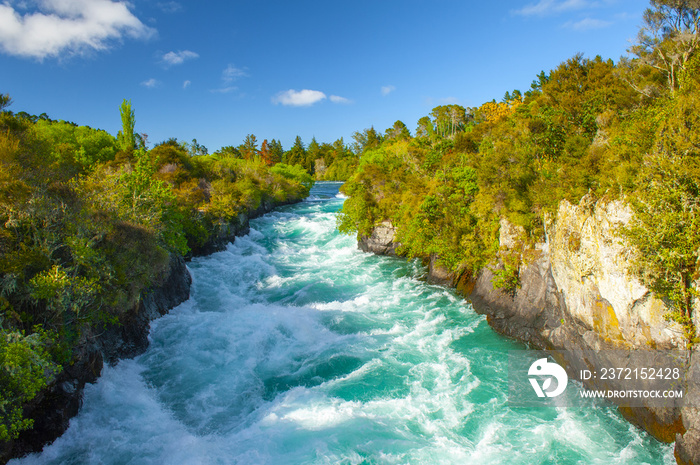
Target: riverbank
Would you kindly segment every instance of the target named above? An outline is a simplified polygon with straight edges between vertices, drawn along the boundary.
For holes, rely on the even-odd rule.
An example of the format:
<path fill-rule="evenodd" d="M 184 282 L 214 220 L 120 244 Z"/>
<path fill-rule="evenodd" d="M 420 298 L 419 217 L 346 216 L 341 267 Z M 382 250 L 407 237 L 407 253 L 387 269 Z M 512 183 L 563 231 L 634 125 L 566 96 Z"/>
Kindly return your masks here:
<path fill-rule="evenodd" d="M 7 463 L 10 459 L 41 451 L 44 446 L 51 443 L 65 432 L 71 420 L 80 411 L 85 384 L 97 382 L 105 365 L 116 365 L 120 360 L 132 358 L 143 353 L 149 346 L 150 323 L 190 298 L 191 276 L 187 268 L 185 256 L 171 253 L 166 274 L 158 279 L 161 284 L 146 290 L 133 308 L 126 312 L 120 324 L 109 324 L 86 333 L 75 349 L 72 363 L 58 375 L 50 385 L 36 396 L 32 403 L 25 408 L 25 416 L 34 421 L 34 427 L 21 433 L 16 440 L 4 444 L 0 452 L 0 463 Z M 231 221 L 218 225 L 208 241 L 187 257 L 187 261 L 222 250 L 237 238 L 250 232 L 250 220 L 264 215 L 281 206 L 300 202 L 304 199 L 291 199 L 283 201 L 264 199 L 259 207 L 240 214 Z"/>

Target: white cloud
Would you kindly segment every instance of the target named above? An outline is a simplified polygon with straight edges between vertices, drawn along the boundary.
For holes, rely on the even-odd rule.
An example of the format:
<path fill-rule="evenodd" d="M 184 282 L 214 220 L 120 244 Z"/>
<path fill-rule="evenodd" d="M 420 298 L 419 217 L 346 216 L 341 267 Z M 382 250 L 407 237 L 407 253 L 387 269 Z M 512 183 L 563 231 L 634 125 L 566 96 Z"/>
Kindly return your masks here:
<path fill-rule="evenodd" d="M 610 26 L 614 23 L 607 21 L 589 18 L 584 19 L 576 22 L 571 21 L 564 23 L 562 27 L 568 29 L 572 29 L 578 31 L 584 31 L 588 30 L 605 28 Z"/>
<path fill-rule="evenodd" d="M 38 10 L 21 14 L 7 2 L 0 5 L 0 49 L 7 54 L 42 59 L 67 53 L 76 54 L 107 49 L 109 44 L 126 36 L 133 38 L 145 38 L 153 35 L 155 31 L 145 25 L 129 11 L 128 2 L 107 0 L 38 0 Z"/>
<path fill-rule="evenodd" d="M 439 99 L 439 102 L 446 105 L 458 104 L 459 103 L 459 99 L 455 97 L 449 96 L 450 97 L 446 97 Z"/>
<path fill-rule="evenodd" d="M 159 86 L 161 82 L 153 78 L 147 80 L 142 82 L 141 85 L 148 88 L 154 88 Z"/>
<path fill-rule="evenodd" d="M 177 2 L 173 1 L 168 1 L 170 2 L 159 2 L 157 5 L 161 10 L 167 13 L 174 13 L 181 10 L 182 9 L 182 5 Z"/>
<path fill-rule="evenodd" d="M 187 89 L 191 84 L 191 81 L 189 80 L 185 80 L 183 83 L 183 89 Z"/>
<path fill-rule="evenodd" d="M 397 89 L 392 85 L 388 85 L 390 86 L 382 86 L 381 89 L 381 93 L 384 97 L 385 96 Z"/>
<path fill-rule="evenodd" d="M 170 66 L 182 64 L 186 60 L 198 58 L 200 56 L 195 52 L 187 50 L 183 51 L 174 52 L 172 51 L 167 53 L 162 56 L 162 61 L 166 66 Z"/>
<path fill-rule="evenodd" d="M 593 2 L 588 0 L 540 0 L 536 3 L 527 5 L 520 9 L 511 11 L 512 13 L 524 16 L 544 16 L 561 12 L 589 8 L 597 6 L 597 2 Z"/>
<path fill-rule="evenodd" d="M 352 101 L 346 98 L 340 96 L 334 95 L 329 95 L 329 100 L 334 103 L 341 104 L 348 104 L 352 103 Z"/>
<path fill-rule="evenodd" d="M 320 91 L 304 89 L 299 91 L 298 91 L 292 89 L 279 93 L 272 99 L 273 103 L 289 106 L 310 106 L 318 102 L 327 98 L 324 93 Z"/>
<path fill-rule="evenodd" d="M 231 64 L 229 64 L 222 74 L 222 79 L 226 82 L 231 82 L 236 79 L 240 77 L 244 77 L 249 76 L 244 69 L 238 68 Z"/>
<path fill-rule="evenodd" d="M 211 90 L 212 93 L 229 93 L 238 89 L 238 87 L 234 86 L 227 86 L 229 87 L 225 87 Z"/>

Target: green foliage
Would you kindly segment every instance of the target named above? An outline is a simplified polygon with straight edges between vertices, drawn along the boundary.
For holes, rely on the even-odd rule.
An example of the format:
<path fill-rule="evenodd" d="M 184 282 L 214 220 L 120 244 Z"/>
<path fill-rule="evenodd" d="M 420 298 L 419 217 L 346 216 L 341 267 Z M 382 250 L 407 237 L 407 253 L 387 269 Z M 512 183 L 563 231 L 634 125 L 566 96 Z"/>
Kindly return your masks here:
<path fill-rule="evenodd" d="M 18 437 L 19 433 L 32 427 L 33 421 L 23 417 L 23 405 L 32 400 L 40 390 L 44 388 L 61 369 L 52 361 L 48 349 L 53 342 L 47 332 L 39 331 L 27 336 L 17 332 L 8 332 L 0 327 L 0 441 L 7 441 Z"/>
<path fill-rule="evenodd" d="M 685 92 L 697 92 L 700 88 L 700 53 L 695 52 L 685 65 L 679 75 L 679 88 Z"/>
<path fill-rule="evenodd" d="M 501 266 L 493 271 L 494 275 L 492 281 L 494 287 L 502 290 L 510 295 L 514 295 L 516 291 L 520 286 L 520 278 L 519 274 L 521 262 L 518 254 L 511 253 L 500 254 L 501 260 Z"/>
<path fill-rule="evenodd" d="M 316 179 L 323 180 L 327 180 L 344 181 L 349 179 L 355 171 L 359 163 L 359 156 L 346 146 L 341 137 L 332 144 L 321 144 L 319 151 L 317 160 L 322 162 L 326 167 L 325 171 L 317 171 L 315 174 Z M 398 140 L 404 137 L 399 135 Z"/>
<path fill-rule="evenodd" d="M 10 94 L 0 94 L 0 112 L 5 111 L 5 107 L 6 108 L 11 105 L 12 100 L 9 95 Z"/>
<path fill-rule="evenodd" d="M 136 143 L 134 131 L 135 123 L 135 113 L 131 106 L 131 101 L 124 99 L 120 107 L 120 113 L 122 124 L 122 128 L 118 138 L 118 142 L 120 150 L 130 155 L 135 149 Z"/>
<path fill-rule="evenodd" d="M 308 195 L 308 191 L 313 187 L 314 182 L 312 177 L 304 169 L 297 165 L 293 166 L 281 163 L 272 167 L 270 170 L 273 174 L 278 174 L 284 178 L 298 183 L 306 189 L 307 189 L 306 195 Z"/>
<path fill-rule="evenodd" d="M 39 120 L 33 126 L 37 138 L 51 147 L 51 156 L 54 162 L 60 165 L 66 165 L 74 167 L 77 172 L 89 172 L 97 165 L 114 159 L 117 149 L 117 142 L 115 138 L 104 131 L 98 130 L 85 126 L 78 126 L 62 121 Z"/>
<path fill-rule="evenodd" d="M 627 72 L 628 80 L 636 90 L 648 97 L 654 97 L 660 95 L 671 95 L 683 85 L 681 78 L 689 67 L 691 59 L 700 45 L 700 4 L 695 0 L 650 0 L 650 7 L 645 10 L 643 17 L 643 25 L 639 32 L 637 43 L 629 50 L 638 57 Z"/>
<path fill-rule="evenodd" d="M 638 191 L 632 199 L 635 215 L 631 225 L 626 229 L 627 237 L 639 252 L 635 263 L 636 271 L 653 291 L 670 302 L 672 309 L 668 317 L 684 327 L 688 340 L 692 341 L 696 336 L 692 318 L 693 299 L 698 297 L 694 284 L 700 273 L 698 266 L 698 252 L 700 248 L 700 137 L 700 98 L 695 94 L 684 96 L 677 96 L 666 104 L 665 119 L 659 125 L 653 151 L 645 156 L 643 167 L 640 171 Z"/>
<path fill-rule="evenodd" d="M 435 107 L 430 114 L 433 118 L 432 125 L 435 129 L 435 132 L 442 137 L 453 136 L 458 132 L 463 131 L 468 120 L 465 108 L 458 105 L 453 104 Z"/>

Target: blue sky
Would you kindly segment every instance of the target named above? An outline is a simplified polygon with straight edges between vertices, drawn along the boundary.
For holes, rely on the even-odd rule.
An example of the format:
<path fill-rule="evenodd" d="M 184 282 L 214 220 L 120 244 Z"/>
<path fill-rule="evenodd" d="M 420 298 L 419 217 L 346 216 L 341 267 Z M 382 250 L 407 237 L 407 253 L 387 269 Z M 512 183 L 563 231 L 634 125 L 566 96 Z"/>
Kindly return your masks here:
<path fill-rule="evenodd" d="M 242 0 L 0 0 L 0 93 L 9 93 L 14 100 L 10 110 L 40 114 L 101 128 L 115 135 L 120 127 L 118 108 L 124 97 L 131 100 L 136 113 L 136 132 L 146 133 L 151 146 L 172 136 L 187 142 L 195 138 L 212 152 L 225 145 L 239 145 L 250 132 L 260 140 L 277 138 L 287 150 L 298 134 L 307 145 L 315 135 L 319 142 L 331 142 L 341 137 L 350 144 L 352 132 L 373 126 L 382 132 L 400 118 L 413 133 L 418 119 L 438 105 L 452 103 L 474 107 L 514 89 L 526 90 L 540 70 L 548 71 L 577 53 L 619 60 L 636 36 L 647 1 L 639 0 L 520 0 L 488 1 L 455 0 L 291 1 Z"/>

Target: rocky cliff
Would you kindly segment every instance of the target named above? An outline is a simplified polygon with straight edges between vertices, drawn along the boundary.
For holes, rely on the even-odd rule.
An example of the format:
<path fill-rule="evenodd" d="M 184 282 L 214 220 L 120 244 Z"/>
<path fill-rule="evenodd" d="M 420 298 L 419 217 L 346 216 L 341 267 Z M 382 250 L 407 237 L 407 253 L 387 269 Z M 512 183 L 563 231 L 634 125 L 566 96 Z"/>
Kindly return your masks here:
<path fill-rule="evenodd" d="M 585 196 L 578 206 L 562 201 L 555 219 L 546 220 L 546 240 L 530 250 L 519 270 L 517 287 L 511 291 L 494 288 L 494 270 L 485 267 L 477 276 L 456 276 L 438 265 L 436 257 L 427 257 L 429 281 L 454 286 L 470 300 L 475 310 L 486 315 L 489 323 L 496 331 L 525 342 L 534 348 L 573 351 L 583 355 L 560 361 L 572 371 L 582 367 L 623 366 L 628 351 L 643 349 L 684 349 L 683 332 L 679 326 L 664 319 L 666 306 L 647 289 L 628 269 L 630 250 L 621 238 L 618 229 L 629 221 L 632 215 L 630 208 L 620 201 L 595 202 Z M 667 408 L 640 407 L 619 409 L 624 416 L 663 442 L 676 442 L 675 451 L 678 464 L 700 464 L 700 355 L 695 351 L 683 352 L 686 359 L 686 387 L 684 404 Z M 359 248 L 381 254 L 394 253 L 397 245 L 393 241 L 395 231 L 390 222 L 384 222 L 377 227 L 372 235 L 359 241 Z M 525 232 L 502 219 L 500 231 L 500 251 L 518 253 Z"/>

